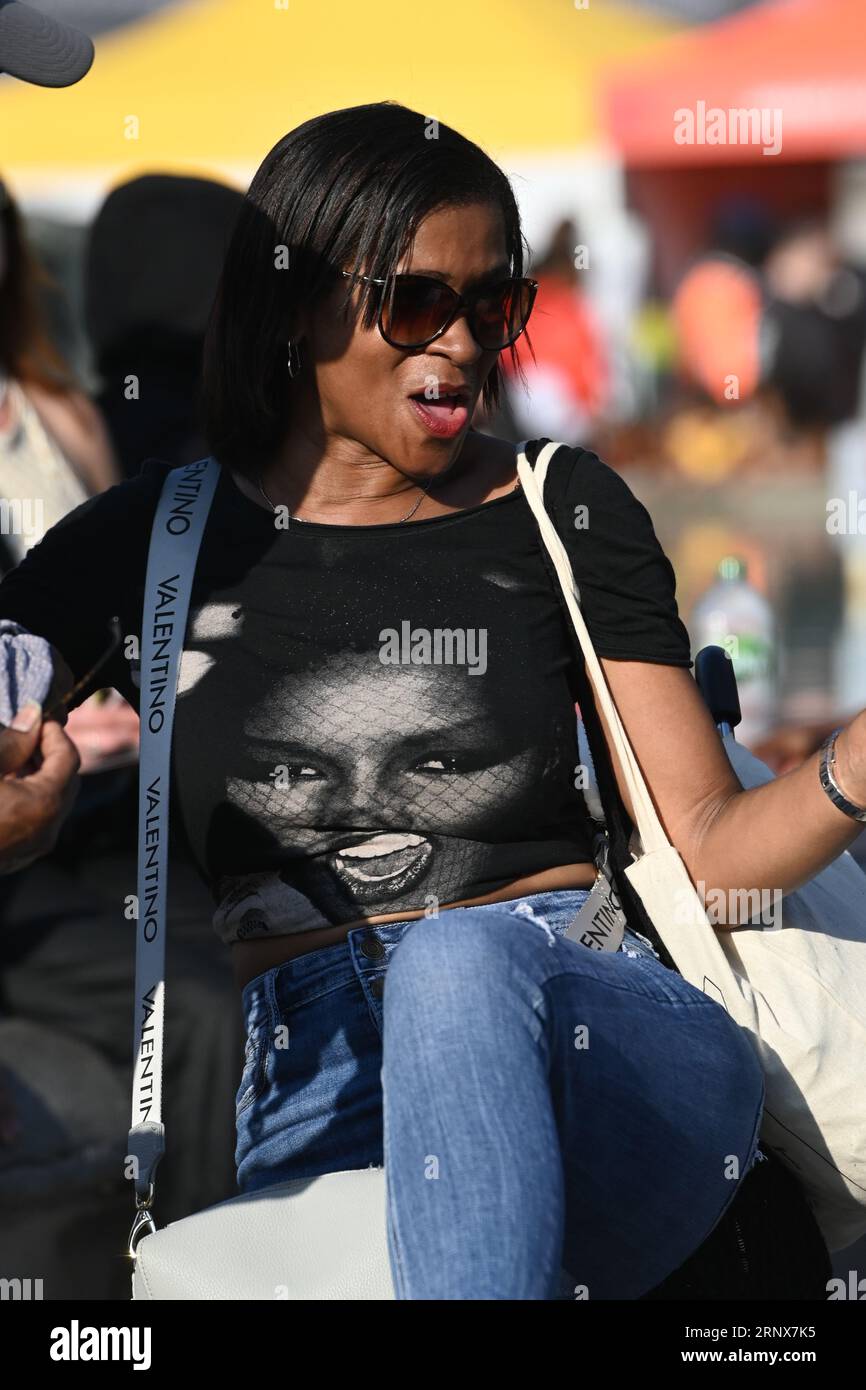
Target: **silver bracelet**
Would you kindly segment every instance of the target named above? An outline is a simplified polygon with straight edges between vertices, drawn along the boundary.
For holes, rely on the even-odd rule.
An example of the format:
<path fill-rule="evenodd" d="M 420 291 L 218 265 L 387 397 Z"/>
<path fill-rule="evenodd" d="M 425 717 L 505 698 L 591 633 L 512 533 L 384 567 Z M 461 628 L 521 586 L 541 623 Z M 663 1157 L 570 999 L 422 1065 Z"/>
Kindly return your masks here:
<path fill-rule="evenodd" d="M 857 806 L 845 797 L 838 785 L 833 774 L 835 765 L 837 736 L 845 726 L 840 726 L 829 734 L 822 744 L 819 771 L 821 786 L 835 806 L 850 817 L 862 823 L 866 823 L 866 808 Z"/>

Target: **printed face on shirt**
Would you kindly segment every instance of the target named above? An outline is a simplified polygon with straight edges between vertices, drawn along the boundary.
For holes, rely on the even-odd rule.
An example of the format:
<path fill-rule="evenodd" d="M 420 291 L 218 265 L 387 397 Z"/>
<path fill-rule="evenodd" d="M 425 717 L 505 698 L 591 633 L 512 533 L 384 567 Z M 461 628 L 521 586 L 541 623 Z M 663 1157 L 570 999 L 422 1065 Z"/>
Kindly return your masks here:
<path fill-rule="evenodd" d="M 327 912 L 354 901 L 369 911 L 422 903 L 426 893 L 445 901 L 482 867 L 485 838 L 520 837 L 528 802 L 540 791 L 550 751 L 512 710 L 505 691 L 496 695 L 485 677 L 454 666 L 384 666 L 375 654 L 349 652 L 332 659 L 316 671 L 275 681 L 251 711 L 241 731 L 247 775 L 230 775 L 226 788 L 229 801 L 287 848 L 305 856 L 292 880 Z M 323 833 L 311 828 L 319 825 L 334 827 Z"/>
<path fill-rule="evenodd" d="M 523 872 L 535 871 L 546 846 L 567 837 L 569 813 L 578 804 L 573 781 L 576 747 L 575 710 L 564 679 L 554 679 L 558 618 L 542 631 L 532 621 L 534 591 L 491 554 L 464 571 L 444 533 L 424 566 L 415 562 L 416 546 L 390 548 L 327 528 L 316 535 L 313 566 L 294 535 L 274 541 L 266 563 L 246 567 L 231 586 L 191 609 L 179 682 L 174 748 L 182 811 L 194 854 L 214 881 L 217 900 L 246 875 L 275 874 L 334 923 L 478 897 Z M 387 641 L 386 633 L 402 633 L 404 621 L 409 632 L 442 635 L 439 646 Z"/>

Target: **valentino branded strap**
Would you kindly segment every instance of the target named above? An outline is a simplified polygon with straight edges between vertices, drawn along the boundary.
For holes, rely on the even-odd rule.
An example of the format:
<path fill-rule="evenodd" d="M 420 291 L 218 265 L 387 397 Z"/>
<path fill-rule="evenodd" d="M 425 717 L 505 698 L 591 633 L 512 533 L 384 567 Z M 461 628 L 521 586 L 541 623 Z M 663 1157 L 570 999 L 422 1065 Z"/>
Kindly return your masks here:
<path fill-rule="evenodd" d="M 168 863 L 169 805 L 172 732 L 179 666 L 198 551 L 220 471 L 215 459 L 207 458 L 170 470 L 165 480 L 155 514 L 148 554 L 141 638 L 138 869 L 138 898 L 135 979 L 134 1075 L 127 1164 L 135 1184 L 136 1210 L 128 1246 L 132 1256 L 140 1234 L 155 1230 L 150 1210 L 154 1195 L 156 1167 L 165 1149 L 162 1116 L 166 895 Z"/>

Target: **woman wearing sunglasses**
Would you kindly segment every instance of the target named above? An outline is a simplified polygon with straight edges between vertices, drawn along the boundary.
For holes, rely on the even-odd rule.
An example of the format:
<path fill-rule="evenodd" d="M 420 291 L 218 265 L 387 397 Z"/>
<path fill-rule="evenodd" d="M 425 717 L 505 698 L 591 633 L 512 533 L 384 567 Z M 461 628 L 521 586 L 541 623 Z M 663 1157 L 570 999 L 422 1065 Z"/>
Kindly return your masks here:
<path fill-rule="evenodd" d="M 748 1041 L 722 1008 L 662 964 L 648 942 L 626 929 L 618 950 L 598 953 L 564 935 L 595 883 L 591 825 L 575 736 L 576 660 L 565 618 L 517 472 L 514 445 L 473 429 L 475 408 L 497 402 L 500 357 L 528 327 L 536 286 L 524 273 L 520 219 L 508 178 L 480 149 L 451 129 L 391 102 L 332 112 L 294 129 L 267 155 L 248 191 L 226 257 L 206 342 L 202 398 L 209 447 L 222 469 L 200 549 L 181 666 L 174 734 L 175 802 L 215 901 L 214 927 L 233 953 L 248 1038 L 236 1100 L 238 1184 L 245 1193 L 328 1171 L 386 1165 L 389 1253 L 398 1298 L 642 1298 L 689 1265 L 752 1175 L 769 1166 L 758 1148 L 764 1080 Z M 826 798 L 813 760 L 781 783 L 743 793 L 691 676 L 688 635 L 677 614 L 674 575 L 645 512 L 623 481 L 594 455 L 569 443 L 551 461 L 547 500 L 570 554 L 595 648 L 666 825 L 696 881 L 789 889 L 851 843 L 859 827 Z M 135 654 L 150 526 L 168 464 L 150 460 L 138 476 L 76 510 L 0 585 L 0 612 L 50 639 L 79 679 L 105 650 L 106 624 L 118 613 L 126 641 L 101 674 L 137 703 Z M 775 1296 L 820 1296 L 821 1247 L 811 1227 Z M 838 737 L 837 770 L 849 798 L 866 801 L 862 717 Z"/>

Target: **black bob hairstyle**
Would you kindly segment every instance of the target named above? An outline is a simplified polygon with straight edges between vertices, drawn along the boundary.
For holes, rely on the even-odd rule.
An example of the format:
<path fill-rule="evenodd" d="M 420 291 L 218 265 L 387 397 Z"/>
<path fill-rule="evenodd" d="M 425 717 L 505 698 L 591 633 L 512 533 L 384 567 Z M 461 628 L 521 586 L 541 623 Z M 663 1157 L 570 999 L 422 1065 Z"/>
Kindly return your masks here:
<path fill-rule="evenodd" d="M 422 221 L 432 210 L 487 201 L 501 208 L 507 253 L 513 276 L 523 276 L 524 241 L 515 197 L 507 176 L 481 148 L 451 128 L 395 102 L 386 101 L 342 109 L 313 118 L 286 134 L 264 158 L 243 200 L 225 256 L 204 342 L 200 405 L 208 451 L 240 475 L 255 476 L 277 452 L 288 427 L 287 343 L 302 306 L 313 305 L 332 289 L 342 267 L 383 279 L 395 271 Z M 346 304 L 359 283 L 361 321 L 368 330 L 376 323 L 382 287 L 346 280 Z M 483 386 L 482 401 L 488 410 L 498 403 L 502 378 L 496 363 Z M 520 371 L 512 344 L 512 361 Z"/>

